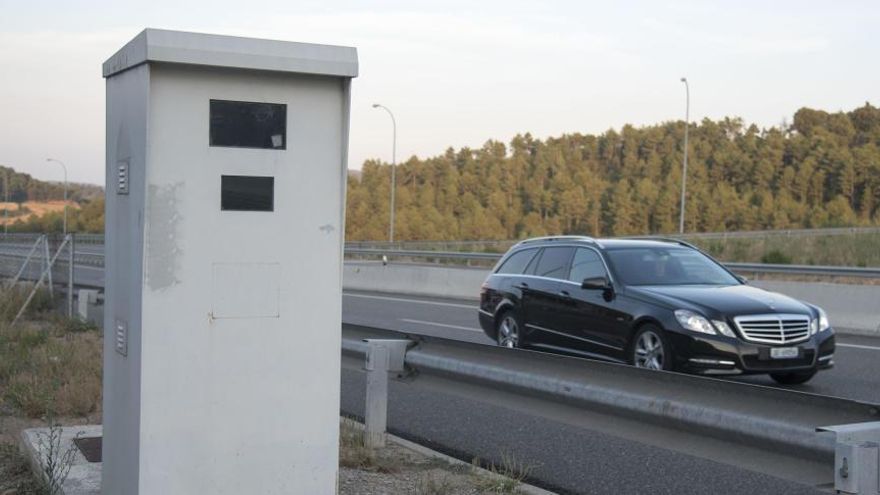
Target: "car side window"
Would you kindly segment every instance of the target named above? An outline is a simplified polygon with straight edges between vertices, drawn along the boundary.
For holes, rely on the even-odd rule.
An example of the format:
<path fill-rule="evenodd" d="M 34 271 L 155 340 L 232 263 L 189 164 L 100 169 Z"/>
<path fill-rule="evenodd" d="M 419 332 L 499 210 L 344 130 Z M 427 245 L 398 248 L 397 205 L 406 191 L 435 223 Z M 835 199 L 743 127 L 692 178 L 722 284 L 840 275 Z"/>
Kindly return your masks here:
<path fill-rule="evenodd" d="M 536 253 L 538 249 L 526 249 L 513 254 L 500 266 L 496 272 L 498 274 L 522 274 L 529 263 Z"/>
<path fill-rule="evenodd" d="M 535 271 L 535 275 L 542 277 L 564 279 L 567 273 L 568 264 L 572 254 L 573 248 L 567 247 L 550 247 L 545 248 L 537 265 Z"/>
<path fill-rule="evenodd" d="M 598 254 L 594 251 L 590 249 L 578 248 L 575 253 L 569 273 L 568 280 L 573 282 L 580 283 L 589 278 L 606 277 L 607 273 L 604 265 Z"/>

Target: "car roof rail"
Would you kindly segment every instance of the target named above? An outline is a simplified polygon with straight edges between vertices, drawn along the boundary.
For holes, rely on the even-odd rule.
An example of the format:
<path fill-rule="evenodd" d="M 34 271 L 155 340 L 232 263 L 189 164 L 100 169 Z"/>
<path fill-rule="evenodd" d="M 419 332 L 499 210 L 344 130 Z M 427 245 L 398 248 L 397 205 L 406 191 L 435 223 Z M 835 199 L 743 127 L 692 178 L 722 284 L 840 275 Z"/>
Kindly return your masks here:
<path fill-rule="evenodd" d="M 539 242 L 551 242 L 556 241 L 560 242 L 567 241 L 572 241 L 572 240 L 588 242 L 597 245 L 601 247 L 601 244 L 597 240 L 590 236 L 574 235 L 560 235 L 558 236 L 546 236 L 527 239 L 518 242 L 516 246 Z"/>
<path fill-rule="evenodd" d="M 628 236 L 621 239 L 642 240 L 651 240 L 661 242 L 673 243 L 688 247 L 699 250 L 698 247 L 686 241 L 679 239 L 670 237 L 656 236 Z"/>

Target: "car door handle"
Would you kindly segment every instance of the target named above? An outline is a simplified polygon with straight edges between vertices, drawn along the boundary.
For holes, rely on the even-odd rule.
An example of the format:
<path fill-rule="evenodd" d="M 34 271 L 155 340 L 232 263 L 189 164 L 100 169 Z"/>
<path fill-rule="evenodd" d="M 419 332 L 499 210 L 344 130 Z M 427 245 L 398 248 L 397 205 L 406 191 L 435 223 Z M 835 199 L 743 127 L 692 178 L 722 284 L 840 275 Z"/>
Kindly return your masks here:
<path fill-rule="evenodd" d="M 529 285 L 528 284 L 524 282 L 514 286 L 515 287 L 521 289 L 528 289 L 529 287 Z"/>
<path fill-rule="evenodd" d="M 562 290 L 558 293 L 564 298 L 569 299 L 571 298 L 571 294 L 566 290 Z"/>

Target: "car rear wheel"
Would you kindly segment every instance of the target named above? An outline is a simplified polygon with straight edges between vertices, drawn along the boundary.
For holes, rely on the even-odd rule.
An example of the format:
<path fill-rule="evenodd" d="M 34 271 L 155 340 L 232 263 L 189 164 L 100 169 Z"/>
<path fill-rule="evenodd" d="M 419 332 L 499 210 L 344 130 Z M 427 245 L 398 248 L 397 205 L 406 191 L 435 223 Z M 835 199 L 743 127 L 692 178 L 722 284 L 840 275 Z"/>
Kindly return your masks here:
<path fill-rule="evenodd" d="M 787 385 L 796 385 L 805 383 L 811 379 L 816 374 L 816 370 L 809 370 L 811 371 L 800 372 L 778 373 L 771 373 L 770 375 L 773 380 L 780 384 Z"/>
<path fill-rule="evenodd" d="M 498 320 L 496 336 L 497 342 L 499 346 L 507 348 L 516 348 L 520 347 L 520 327 L 519 320 L 513 311 L 507 311 L 501 315 Z"/>
<path fill-rule="evenodd" d="M 637 333 L 634 338 L 631 348 L 631 356 L 630 361 L 635 367 L 658 370 L 672 370 L 672 355 L 671 350 L 664 337 L 662 331 L 657 327 L 653 325 L 644 325 Z"/>

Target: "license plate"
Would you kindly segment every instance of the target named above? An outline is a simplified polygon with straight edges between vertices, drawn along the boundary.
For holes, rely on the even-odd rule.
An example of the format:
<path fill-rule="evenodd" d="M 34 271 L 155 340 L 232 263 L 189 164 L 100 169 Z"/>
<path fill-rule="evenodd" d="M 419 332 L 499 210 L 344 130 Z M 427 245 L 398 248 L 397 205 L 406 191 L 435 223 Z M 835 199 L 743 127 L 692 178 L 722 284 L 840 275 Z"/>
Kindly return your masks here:
<path fill-rule="evenodd" d="M 799 355 L 799 349 L 796 347 L 781 347 L 777 348 L 770 348 L 770 357 L 773 359 L 786 359 L 797 358 Z"/>

